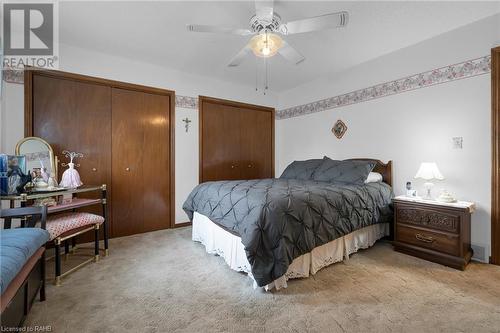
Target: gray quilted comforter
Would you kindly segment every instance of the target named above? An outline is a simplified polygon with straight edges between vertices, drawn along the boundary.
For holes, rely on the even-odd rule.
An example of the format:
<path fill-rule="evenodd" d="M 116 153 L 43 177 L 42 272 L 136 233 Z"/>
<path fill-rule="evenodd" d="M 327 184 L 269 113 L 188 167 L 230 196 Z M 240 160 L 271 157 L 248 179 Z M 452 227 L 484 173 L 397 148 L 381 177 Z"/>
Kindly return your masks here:
<path fill-rule="evenodd" d="M 384 183 L 373 183 L 361 185 L 338 185 L 326 182 L 290 179 L 263 179 L 259 180 L 220 181 L 203 183 L 194 188 L 182 207 L 192 221 L 194 211 L 202 214 L 228 231 L 241 237 L 255 280 L 259 286 L 265 286 L 286 273 L 288 267 L 294 259 L 318 246 L 325 244 L 358 229 L 377 223 L 391 222 L 393 215 L 390 205 L 393 195 L 391 187 Z"/>

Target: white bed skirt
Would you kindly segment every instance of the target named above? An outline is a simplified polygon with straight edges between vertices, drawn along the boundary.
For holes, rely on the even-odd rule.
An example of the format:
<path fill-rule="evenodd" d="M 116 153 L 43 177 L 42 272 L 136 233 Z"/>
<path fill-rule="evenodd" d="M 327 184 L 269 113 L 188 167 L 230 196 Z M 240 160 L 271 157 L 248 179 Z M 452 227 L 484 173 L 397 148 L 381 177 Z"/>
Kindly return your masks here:
<path fill-rule="evenodd" d="M 273 288 L 279 289 L 287 287 L 287 280 L 295 278 L 304 278 L 313 275 L 321 269 L 334 263 L 349 259 L 349 255 L 356 252 L 360 249 L 364 249 L 370 247 L 379 239 L 385 236 L 389 235 L 389 223 L 375 224 L 361 229 L 323 245 L 315 248 L 312 251 L 294 259 L 287 271 L 284 275 L 264 287 L 264 289 L 269 290 Z M 231 269 L 241 272 L 247 273 L 252 279 L 254 283 L 254 289 L 258 287 L 251 273 L 251 268 L 245 253 L 244 246 L 241 242 L 241 238 L 230 233 L 211 221 L 209 218 L 194 211 L 192 226 L 192 237 L 193 241 L 201 242 L 205 247 L 207 253 L 216 254 L 222 257 Z"/>

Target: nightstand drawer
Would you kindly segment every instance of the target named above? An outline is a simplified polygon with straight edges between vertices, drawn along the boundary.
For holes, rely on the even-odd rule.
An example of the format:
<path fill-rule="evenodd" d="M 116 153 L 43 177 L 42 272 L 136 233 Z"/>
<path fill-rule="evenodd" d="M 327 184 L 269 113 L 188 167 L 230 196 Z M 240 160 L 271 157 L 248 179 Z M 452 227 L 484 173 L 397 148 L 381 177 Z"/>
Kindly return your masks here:
<path fill-rule="evenodd" d="M 396 231 L 396 241 L 434 250 L 452 255 L 460 255 L 459 239 L 458 235 L 440 233 L 429 230 L 404 226 L 398 224 Z"/>
<path fill-rule="evenodd" d="M 460 213 L 454 214 L 448 210 L 446 212 L 436 209 L 428 209 L 430 208 L 423 209 L 412 206 L 400 205 L 396 205 L 396 212 L 398 223 L 402 223 L 414 225 L 437 230 L 441 230 L 458 234 L 460 232 L 459 228 L 460 224 Z"/>

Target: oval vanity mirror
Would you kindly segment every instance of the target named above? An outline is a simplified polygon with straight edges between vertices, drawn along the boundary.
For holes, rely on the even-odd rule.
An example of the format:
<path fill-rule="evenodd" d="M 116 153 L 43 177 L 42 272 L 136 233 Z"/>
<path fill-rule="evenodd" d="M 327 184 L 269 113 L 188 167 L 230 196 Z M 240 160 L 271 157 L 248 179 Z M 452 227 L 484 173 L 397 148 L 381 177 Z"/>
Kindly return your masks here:
<path fill-rule="evenodd" d="M 53 150 L 49 143 L 42 139 L 37 137 L 26 137 L 18 142 L 16 146 L 16 155 L 25 155 L 26 163 L 26 170 L 32 172 L 37 170 L 49 176 L 52 174 L 57 180 L 57 165 L 55 159 Z"/>

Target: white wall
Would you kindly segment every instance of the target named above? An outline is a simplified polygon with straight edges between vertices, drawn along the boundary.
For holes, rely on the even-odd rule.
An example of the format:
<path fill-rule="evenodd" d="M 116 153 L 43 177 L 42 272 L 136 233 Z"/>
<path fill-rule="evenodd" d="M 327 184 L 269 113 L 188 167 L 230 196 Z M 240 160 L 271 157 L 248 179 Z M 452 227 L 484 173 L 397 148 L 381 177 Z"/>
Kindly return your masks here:
<path fill-rule="evenodd" d="M 278 97 L 272 93 L 265 95 L 256 92 L 253 86 L 244 86 L 180 72 L 161 67 L 82 49 L 73 46 L 61 44 L 60 49 L 60 70 L 150 86 L 174 90 L 177 95 L 194 96 L 203 95 L 269 106 L 273 106 L 277 104 Z M 198 138 L 198 114 L 197 110 L 181 108 L 176 108 L 175 123 L 175 158 L 176 166 L 175 187 L 175 203 L 176 223 L 189 221 L 182 209 L 182 204 L 194 186 L 198 184 L 198 167 L 199 163 Z M 0 152 L 13 153 L 17 141 L 23 137 L 24 129 L 24 116 L 23 85 L 6 83 L 4 87 L 4 98 L 5 108 L 2 106 Z M 186 117 L 190 118 L 192 122 L 188 133 L 185 132 L 184 124 L 181 120 Z"/>
<path fill-rule="evenodd" d="M 189 194 L 198 183 L 199 177 L 199 131 L 198 110 L 192 109 L 188 109 L 176 108 L 175 143 L 175 165 L 176 177 L 175 191 L 176 223 L 190 221 L 182 209 L 182 205 Z M 183 119 L 187 117 L 192 121 L 187 132 L 185 130 Z"/>
<path fill-rule="evenodd" d="M 352 105 L 294 118 L 277 121 L 277 169 L 278 175 L 292 160 L 321 157 L 325 154 L 333 158 L 371 157 L 394 162 L 394 192 L 402 195 L 406 181 L 412 181 L 422 193 L 422 182 L 412 179 L 421 161 L 435 161 L 446 178 L 435 187 L 436 194 L 442 188 L 446 188 L 460 199 L 476 202 L 478 210 L 473 214 L 472 227 L 472 243 L 486 248 L 488 254 L 490 243 L 490 218 L 491 132 L 490 75 L 482 75 Z M 284 93 L 280 95 L 280 108 L 298 105 L 333 96 L 440 67 L 487 55 L 492 47 L 500 44 L 500 14 L 363 64 L 347 72 L 328 78 L 320 79 Z M 331 127 L 339 117 L 347 124 L 348 130 L 340 141 L 331 133 Z M 452 149 L 451 137 L 463 136 L 463 149 Z"/>
<path fill-rule="evenodd" d="M 5 153 L 14 154 L 15 145 L 20 139 L 24 137 L 24 90 L 22 85 L 8 83 L 4 82 L 1 106 L 0 125 L 0 151 Z"/>

